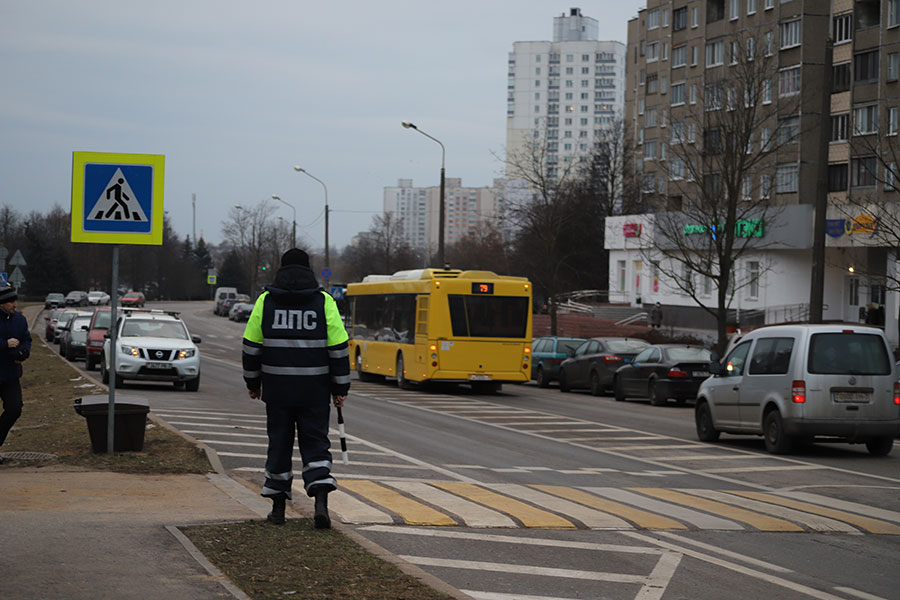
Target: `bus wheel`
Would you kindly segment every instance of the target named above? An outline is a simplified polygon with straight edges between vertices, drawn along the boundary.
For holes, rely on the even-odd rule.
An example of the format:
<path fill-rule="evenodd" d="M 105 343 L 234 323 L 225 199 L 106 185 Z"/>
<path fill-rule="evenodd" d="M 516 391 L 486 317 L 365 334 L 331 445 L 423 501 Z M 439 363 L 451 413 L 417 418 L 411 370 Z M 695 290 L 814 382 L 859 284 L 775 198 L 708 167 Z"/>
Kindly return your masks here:
<path fill-rule="evenodd" d="M 396 366 L 396 375 L 398 387 L 405 390 L 413 389 L 413 384 L 405 377 L 405 369 L 403 355 L 402 354 L 398 354 Z"/>
<path fill-rule="evenodd" d="M 377 381 L 381 378 L 377 375 L 365 372 L 362 367 L 362 362 L 361 353 L 357 350 L 355 358 L 355 366 L 358 377 L 361 382 L 373 382 Z"/>

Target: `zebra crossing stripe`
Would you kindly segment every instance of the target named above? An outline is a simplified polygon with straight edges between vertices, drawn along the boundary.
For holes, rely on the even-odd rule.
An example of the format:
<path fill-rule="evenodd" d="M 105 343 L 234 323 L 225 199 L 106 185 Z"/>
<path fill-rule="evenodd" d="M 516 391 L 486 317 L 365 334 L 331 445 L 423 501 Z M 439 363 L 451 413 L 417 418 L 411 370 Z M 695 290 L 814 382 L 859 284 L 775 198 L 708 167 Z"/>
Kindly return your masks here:
<path fill-rule="evenodd" d="M 745 529 L 736 522 L 685 508 L 671 503 L 660 501 L 626 490 L 609 487 L 584 487 L 585 491 L 592 493 L 653 512 L 666 515 L 692 525 L 700 529 L 739 530 Z"/>
<path fill-rule="evenodd" d="M 557 515 L 531 506 L 508 496 L 503 495 L 473 484 L 457 482 L 434 482 L 435 486 L 478 503 L 502 512 L 520 521 L 525 527 L 536 528 L 575 529 L 575 525 L 569 521 Z"/>
<path fill-rule="evenodd" d="M 809 513 L 824 516 L 851 524 L 872 533 L 881 534 L 900 535 L 900 526 L 884 521 L 837 510 L 807 502 L 785 498 L 767 493 L 747 491 L 734 491 L 730 493 L 768 503 L 795 509 Z"/>
<path fill-rule="evenodd" d="M 337 515 L 339 515 L 341 521 L 345 523 L 362 523 L 369 524 L 373 523 L 386 524 L 393 524 L 393 519 L 390 515 L 367 504 L 344 492 L 339 489 L 329 494 L 329 502 L 331 510 Z M 340 485 L 345 488 L 348 482 L 346 481 L 341 481 Z"/>
<path fill-rule="evenodd" d="M 828 498 L 811 493 L 796 491 L 780 491 L 777 495 L 812 503 L 825 504 L 831 507 L 872 517 L 878 519 L 900 523 L 900 513 L 866 505 L 832 498 Z"/>
<path fill-rule="evenodd" d="M 685 525 L 667 517 L 614 501 L 596 496 L 577 489 L 562 486 L 540 485 L 533 485 L 532 487 L 550 494 L 556 495 L 598 510 L 618 516 L 629 521 L 642 529 L 657 530 L 683 530 L 688 529 Z"/>
<path fill-rule="evenodd" d="M 557 496 L 548 494 L 532 488 L 516 484 L 496 484 L 491 487 L 502 493 L 522 499 L 555 512 L 577 520 L 592 529 L 608 529 L 619 530 L 632 528 L 629 523 L 619 518 L 603 512 L 598 511 Z"/>
<path fill-rule="evenodd" d="M 346 481 L 341 485 L 346 489 L 359 495 L 383 507 L 390 507 L 390 510 L 398 514 L 408 525 L 428 525 L 449 526 L 460 525 L 449 516 L 421 503 L 404 496 L 398 492 L 371 481 Z"/>
<path fill-rule="evenodd" d="M 791 522 L 767 515 L 751 511 L 735 506 L 700 497 L 687 494 L 674 490 L 652 488 L 630 488 L 634 491 L 680 505 L 688 506 L 725 517 L 732 520 L 747 524 L 761 531 L 802 532 L 803 528 Z"/>
<path fill-rule="evenodd" d="M 514 528 L 518 526 L 505 515 L 436 488 L 423 482 L 405 481 L 392 481 L 384 483 L 390 486 L 410 495 L 420 498 L 426 502 L 457 515 L 464 520 L 464 524 L 471 527 L 492 528 Z"/>

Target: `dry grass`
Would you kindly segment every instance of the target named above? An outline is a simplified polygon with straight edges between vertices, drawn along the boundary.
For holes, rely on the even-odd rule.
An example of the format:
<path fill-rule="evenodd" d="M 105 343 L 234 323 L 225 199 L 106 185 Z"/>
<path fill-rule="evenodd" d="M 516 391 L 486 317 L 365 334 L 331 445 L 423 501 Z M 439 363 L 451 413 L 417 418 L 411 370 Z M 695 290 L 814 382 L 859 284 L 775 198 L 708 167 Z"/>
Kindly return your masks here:
<path fill-rule="evenodd" d="M 450 597 L 427 586 L 388 563 L 370 554 L 336 530 L 314 530 L 311 519 L 290 519 L 284 526 L 274 526 L 264 521 L 191 527 L 184 530 L 185 535 L 242 590 L 255 600 L 275 598 L 301 598 L 305 600 L 446 600 Z"/>

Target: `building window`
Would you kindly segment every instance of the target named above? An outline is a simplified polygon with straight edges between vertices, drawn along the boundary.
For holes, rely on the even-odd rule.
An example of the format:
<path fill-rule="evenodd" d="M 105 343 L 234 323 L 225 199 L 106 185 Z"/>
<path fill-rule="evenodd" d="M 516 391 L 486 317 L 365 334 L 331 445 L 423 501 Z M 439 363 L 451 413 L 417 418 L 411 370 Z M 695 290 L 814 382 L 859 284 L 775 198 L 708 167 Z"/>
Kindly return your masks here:
<path fill-rule="evenodd" d="M 800 118 L 795 116 L 796 117 L 788 117 L 780 120 L 778 128 L 778 141 L 779 145 L 782 145 L 793 142 L 798 141 L 800 130 Z"/>
<path fill-rule="evenodd" d="M 769 199 L 771 194 L 771 177 L 768 175 L 760 175 L 760 195 L 761 199 Z"/>
<path fill-rule="evenodd" d="M 675 181 L 684 179 L 684 164 L 681 158 L 673 158 L 669 163 L 669 179 Z"/>
<path fill-rule="evenodd" d="M 838 15 L 833 18 L 833 35 L 834 43 L 837 44 L 847 42 L 852 39 L 852 13 L 845 13 L 847 14 Z M 892 0 L 896 2 L 898 0 Z"/>
<path fill-rule="evenodd" d="M 747 13 L 748 15 L 756 13 L 757 9 L 757 0 L 747 0 Z"/>
<path fill-rule="evenodd" d="M 771 139 L 771 129 L 768 127 L 763 127 L 760 132 L 760 152 L 767 152 L 771 149 L 768 146 Z"/>
<path fill-rule="evenodd" d="M 798 166 L 795 164 L 789 164 L 785 165 L 778 165 L 776 168 L 776 193 L 796 193 L 798 189 Z"/>
<path fill-rule="evenodd" d="M 618 287 L 619 291 L 626 291 L 626 261 L 617 261 L 618 283 Z"/>
<path fill-rule="evenodd" d="M 742 200 L 746 202 L 752 201 L 752 176 L 748 175 L 743 177 L 742 188 Z"/>
<path fill-rule="evenodd" d="M 877 133 L 877 104 L 853 108 L 854 135 L 863 135 Z"/>
<path fill-rule="evenodd" d="M 668 27 L 669 25 L 669 11 L 670 10 L 666 9 L 662 11 L 662 26 L 664 27 Z"/>
<path fill-rule="evenodd" d="M 662 61 L 668 60 L 668 51 L 669 47 L 667 42 L 663 42 L 662 46 L 661 59 Z"/>
<path fill-rule="evenodd" d="M 883 187 L 884 191 L 897 191 L 898 174 L 896 162 L 890 162 L 885 166 L 884 181 L 884 185 Z"/>
<path fill-rule="evenodd" d="M 848 166 L 845 162 L 840 164 L 828 164 L 828 192 L 839 192 L 846 191 L 848 186 Z"/>
<path fill-rule="evenodd" d="M 832 115 L 831 120 L 832 129 L 830 142 L 835 142 L 846 141 L 848 137 L 849 113 Z"/>
<path fill-rule="evenodd" d="M 759 295 L 760 263 L 757 261 L 748 261 L 747 265 L 748 287 L 748 299 L 758 299 Z"/>
<path fill-rule="evenodd" d="M 887 61 L 886 80 L 889 82 L 894 82 L 898 80 L 898 67 L 900 67 L 900 61 L 898 61 L 900 54 L 895 52 L 887 54 Z"/>
<path fill-rule="evenodd" d="M 755 54 L 756 50 L 755 45 L 755 37 L 748 37 L 746 41 L 746 61 L 753 61 L 755 58 Z"/>
<path fill-rule="evenodd" d="M 888 27 L 892 27 L 900 25 L 900 0 L 888 0 Z"/>
<path fill-rule="evenodd" d="M 673 68 L 685 66 L 687 62 L 687 45 L 680 45 L 682 46 L 672 47 L 672 66 Z"/>
<path fill-rule="evenodd" d="M 688 9 L 689 8 L 685 7 L 673 10 L 673 31 L 679 31 L 687 28 Z"/>
<path fill-rule="evenodd" d="M 685 83 L 673 83 L 671 87 L 671 104 L 674 106 L 683 105 L 685 102 Z"/>
<path fill-rule="evenodd" d="M 795 47 L 801 45 L 801 22 L 799 19 L 780 24 L 780 30 L 781 38 L 780 49 L 785 49 Z"/>
<path fill-rule="evenodd" d="M 647 29 L 651 30 L 659 27 L 660 23 L 659 16 L 660 18 L 659 9 L 655 9 L 648 12 L 647 17 Z"/>
<path fill-rule="evenodd" d="M 878 54 L 878 50 L 875 50 L 854 55 L 854 83 L 860 83 L 877 81 L 879 75 L 878 71 L 879 65 Z"/>
<path fill-rule="evenodd" d="M 796 66 L 783 69 L 779 72 L 779 97 L 782 97 L 796 94 L 800 92 L 801 70 L 801 65 Z"/>
<path fill-rule="evenodd" d="M 770 31 L 764 34 L 765 56 L 769 57 L 773 55 L 773 33 Z"/>
<path fill-rule="evenodd" d="M 736 20 L 739 18 L 740 4 L 740 0 L 730 0 L 730 15 L 729 13 L 730 20 Z"/>
<path fill-rule="evenodd" d="M 765 10 L 769 10 L 773 8 L 774 6 L 774 0 L 765 0 L 765 2 L 764 6 Z"/>
<path fill-rule="evenodd" d="M 729 64 L 733 66 L 738 63 L 740 51 L 738 42 L 732 40 L 729 45 L 730 49 Z"/>
<path fill-rule="evenodd" d="M 892 136 L 896 136 L 898 133 L 898 107 L 890 107 L 887 111 L 887 135 Z"/>
<path fill-rule="evenodd" d="M 696 46 L 692 46 L 691 49 L 691 65 L 692 67 L 697 66 L 698 62 L 698 47 Z"/>
<path fill-rule="evenodd" d="M 851 159 L 851 187 L 857 188 L 862 187 L 871 187 L 875 186 L 876 180 L 877 157 L 859 157 Z"/>
<path fill-rule="evenodd" d="M 704 99 L 705 111 L 712 111 L 721 109 L 723 100 L 722 87 L 718 84 L 710 84 L 705 86 Z"/>
<path fill-rule="evenodd" d="M 698 27 L 699 21 L 699 10 L 696 6 L 691 9 L 691 27 L 694 28 Z"/>
<path fill-rule="evenodd" d="M 646 50 L 646 62 L 648 63 L 657 61 L 659 57 L 658 53 L 659 49 L 659 43 L 657 42 L 647 43 Z"/>
<path fill-rule="evenodd" d="M 653 94 L 658 92 L 658 77 L 655 73 L 647 76 L 646 85 L 646 94 Z"/>
<path fill-rule="evenodd" d="M 772 81 L 767 79 L 762 82 L 762 98 L 763 104 L 770 104 L 772 101 Z"/>
<path fill-rule="evenodd" d="M 851 86 L 851 75 L 850 62 L 846 63 L 840 64 L 833 66 L 833 72 L 832 93 L 838 93 L 848 91 Z"/>
<path fill-rule="evenodd" d="M 644 160 L 654 160 L 657 156 L 657 141 L 653 140 L 646 140 L 644 144 Z"/>
<path fill-rule="evenodd" d="M 706 67 L 712 67 L 724 64 L 724 41 L 721 40 L 706 44 Z"/>
<path fill-rule="evenodd" d="M 695 144 L 697 127 L 696 123 L 690 123 L 688 126 L 688 132 L 687 139 L 689 144 Z"/>

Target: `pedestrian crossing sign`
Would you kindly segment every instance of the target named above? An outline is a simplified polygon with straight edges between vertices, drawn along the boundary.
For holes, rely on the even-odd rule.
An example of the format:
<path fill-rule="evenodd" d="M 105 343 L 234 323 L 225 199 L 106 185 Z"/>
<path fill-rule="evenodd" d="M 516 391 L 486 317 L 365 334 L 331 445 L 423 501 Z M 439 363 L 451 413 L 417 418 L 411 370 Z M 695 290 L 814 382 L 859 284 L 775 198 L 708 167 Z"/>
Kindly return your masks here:
<path fill-rule="evenodd" d="M 163 215 L 163 190 L 165 157 L 161 155 L 73 152 L 71 241 L 76 242 L 153 245 L 162 245 Z"/>

